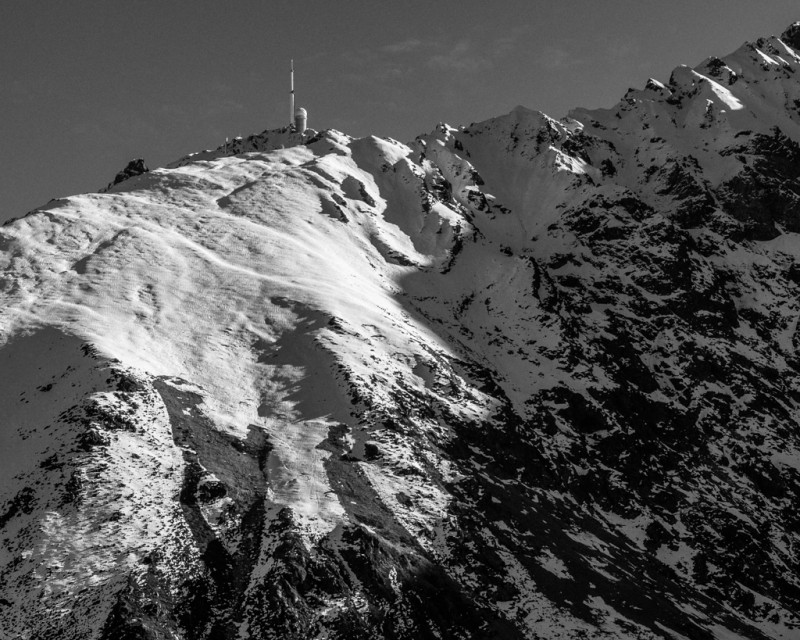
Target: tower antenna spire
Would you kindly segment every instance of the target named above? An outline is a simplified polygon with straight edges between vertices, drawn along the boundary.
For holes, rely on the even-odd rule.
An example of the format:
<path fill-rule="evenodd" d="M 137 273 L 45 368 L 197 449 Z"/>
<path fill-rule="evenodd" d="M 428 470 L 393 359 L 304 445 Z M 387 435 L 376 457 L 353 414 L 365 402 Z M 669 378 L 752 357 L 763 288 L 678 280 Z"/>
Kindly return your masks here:
<path fill-rule="evenodd" d="M 294 77 L 293 58 L 290 61 L 290 125 L 294 123 L 295 99 L 294 90 Z"/>

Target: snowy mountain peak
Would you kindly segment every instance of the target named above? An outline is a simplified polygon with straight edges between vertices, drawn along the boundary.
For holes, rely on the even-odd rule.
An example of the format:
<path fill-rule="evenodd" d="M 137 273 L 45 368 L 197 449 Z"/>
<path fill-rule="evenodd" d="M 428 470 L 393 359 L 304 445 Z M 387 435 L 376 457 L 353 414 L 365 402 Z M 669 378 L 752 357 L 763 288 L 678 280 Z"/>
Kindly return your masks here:
<path fill-rule="evenodd" d="M 789 26 L 781 35 L 780 38 L 784 43 L 796 51 L 800 51 L 800 21 L 798 21 Z"/>
<path fill-rule="evenodd" d="M 526 107 L 463 128 L 442 124 L 408 144 L 375 136 L 354 138 L 337 131 L 270 130 L 185 157 L 164 168 L 128 167 L 106 192 L 62 198 L 0 229 L 0 603 L 0 636 L 13 638 L 186 639 L 235 638 L 795 638 L 800 628 L 800 524 L 794 507 L 800 500 L 800 302 L 800 88 L 795 24 L 781 36 L 748 43 L 730 55 L 676 68 L 667 84 L 651 79 L 609 109 L 576 109 L 560 121 Z"/>

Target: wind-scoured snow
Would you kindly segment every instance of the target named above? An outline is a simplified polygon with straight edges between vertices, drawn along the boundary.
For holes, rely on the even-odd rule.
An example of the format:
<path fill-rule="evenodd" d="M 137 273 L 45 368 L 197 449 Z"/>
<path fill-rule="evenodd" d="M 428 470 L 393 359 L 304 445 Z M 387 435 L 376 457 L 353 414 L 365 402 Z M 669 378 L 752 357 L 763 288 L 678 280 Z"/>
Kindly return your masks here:
<path fill-rule="evenodd" d="M 61 198 L 0 229 L 0 636 L 12 638 L 792 638 L 800 629 L 800 531 L 794 507 L 800 497 L 798 318 L 800 203 L 800 24 L 778 37 L 765 38 L 627 93 L 612 109 L 576 110 L 561 121 L 520 106 L 503 116 L 458 128 L 443 124 L 408 144 L 373 136 L 357 139 L 336 131 L 266 131 L 148 172 L 142 162 L 102 192 Z"/>

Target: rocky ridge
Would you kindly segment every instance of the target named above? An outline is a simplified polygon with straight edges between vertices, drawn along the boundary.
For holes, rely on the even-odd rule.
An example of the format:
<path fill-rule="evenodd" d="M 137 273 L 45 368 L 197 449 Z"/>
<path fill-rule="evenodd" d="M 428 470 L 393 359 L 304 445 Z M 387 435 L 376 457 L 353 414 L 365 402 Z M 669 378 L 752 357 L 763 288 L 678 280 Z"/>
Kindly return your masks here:
<path fill-rule="evenodd" d="M 270 131 L 120 181 L 105 192 L 58 200 L 0 230 L 0 390 L 0 529 L 0 632 L 14 638 L 786 638 L 800 634 L 800 465 L 798 332 L 800 152 L 800 23 L 778 37 L 764 38 L 628 93 L 610 110 L 576 110 L 560 121 L 524 108 L 468 127 L 441 126 L 407 145 L 376 137 L 354 139 L 342 133 Z"/>

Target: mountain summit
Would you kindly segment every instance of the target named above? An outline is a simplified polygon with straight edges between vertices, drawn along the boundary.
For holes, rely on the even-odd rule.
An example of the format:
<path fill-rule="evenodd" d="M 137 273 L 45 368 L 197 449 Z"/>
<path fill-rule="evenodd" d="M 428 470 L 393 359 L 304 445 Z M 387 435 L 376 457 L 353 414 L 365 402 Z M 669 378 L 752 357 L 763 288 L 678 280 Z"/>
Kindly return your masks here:
<path fill-rule="evenodd" d="M 503 116 L 457 129 L 443 124 L 408 145 L 379 136 L 355 139 L 337 131 L 269 131 L 148 171 L 142 162 L 121 172 L 106 191 L 56 200 L 0 230 L 0 637 L 119 640 L 525 638 L 736 639 L 797 638 L 800 633 L 800 332 L 800 26 L 797 22 L 780 37 L 764 38 L 629 92 L 612 109 L 576 110 L 560 121 L 521 106 Z"/>

